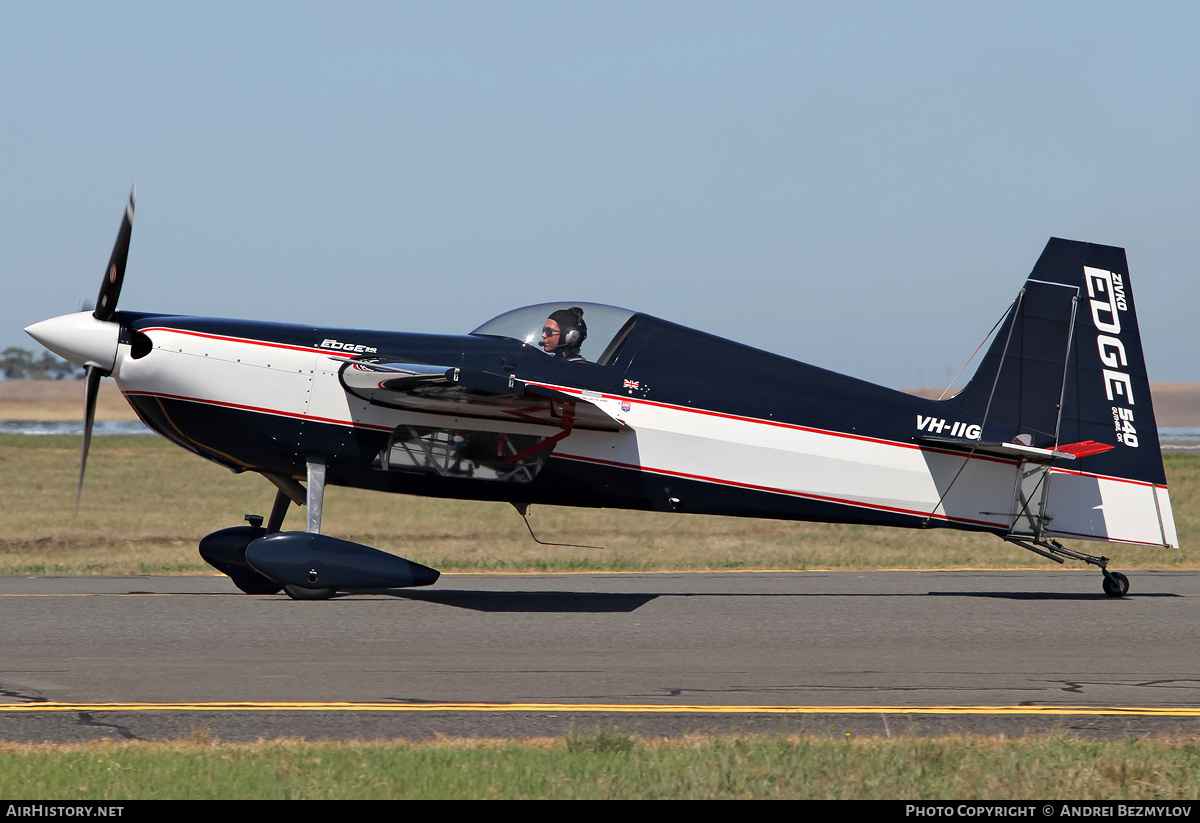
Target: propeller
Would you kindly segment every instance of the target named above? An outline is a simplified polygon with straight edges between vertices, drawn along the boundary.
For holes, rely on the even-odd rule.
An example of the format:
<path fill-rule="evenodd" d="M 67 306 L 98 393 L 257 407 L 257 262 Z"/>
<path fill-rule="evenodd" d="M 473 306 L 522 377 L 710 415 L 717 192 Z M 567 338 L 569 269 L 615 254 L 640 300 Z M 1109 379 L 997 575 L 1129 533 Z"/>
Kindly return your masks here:
<path fill-rule="evenodd" d="M 109 262 L 99 291 L 93 317 L 101 321 L 110 321 L 114 315 L 122 286 L 129 252 L 136 196 L 136 185 L 131 191 Z M 90 362 L 85 365 L 86 370 L 85 393 L 85 414 L 75 506 L 78 512 L 83 485 L 101 378 L 112 371 Z"/>
<path fill-rule="evenodd" d="M 114 313 L 123 282 L 129 250 L 136 196 L 136 186 L 131 191 L 125 212 L 97 299 L 93 316 L 100 320 L 110 320 Z"/>
<path fill-rule="evenodd" d="M 86 369 L 85 402 L 85 415 L 82 442 L 80 464 L 75 502 L 75 511 L 78 512 L 85 474 L 87 458 L 89 450 L 99 388 L 101 378 L 105 375 L 105 371 L 96 366 L 88 365 Z"/>

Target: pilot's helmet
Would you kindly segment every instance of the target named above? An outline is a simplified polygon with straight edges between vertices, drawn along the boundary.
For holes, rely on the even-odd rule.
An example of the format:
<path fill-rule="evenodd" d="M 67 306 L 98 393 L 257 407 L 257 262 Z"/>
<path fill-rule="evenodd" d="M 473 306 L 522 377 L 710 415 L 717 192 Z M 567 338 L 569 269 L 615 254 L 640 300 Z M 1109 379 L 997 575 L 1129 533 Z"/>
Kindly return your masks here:
<path fill-rule="evenodd" d="M 587 326 L 583 319 L 584 310 L 578 306 L 567 309 L 560 309 L 550 314 L 549 318 L 557 323 L 560 329 L 560 345 L 565 348 L 576 349 L 580 347 L 587 337 Z"/>

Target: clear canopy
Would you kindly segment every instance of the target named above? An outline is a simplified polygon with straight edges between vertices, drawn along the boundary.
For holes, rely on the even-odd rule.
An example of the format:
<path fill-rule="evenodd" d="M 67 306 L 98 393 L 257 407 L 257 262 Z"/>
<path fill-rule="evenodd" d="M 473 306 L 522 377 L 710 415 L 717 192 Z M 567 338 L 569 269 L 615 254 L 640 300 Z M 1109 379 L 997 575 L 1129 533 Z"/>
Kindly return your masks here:
<path fill-rule="evenodd" d="M 475 329 L 471 334 L 504 337 L 518 340 L 536 348 L 542 340 L 542 329 L 550 315 L 555 311 L 577 307 L 583 309 L 583 321 L 587 329 L 587 335 L 580 348 L 581 355 L 588 361 L 604 363 L 610 345 L 635 313 L 625 309 L 602 304 L 583 302 L 551 302 L 524 307 L 507 312 L 492 319 Z"/>

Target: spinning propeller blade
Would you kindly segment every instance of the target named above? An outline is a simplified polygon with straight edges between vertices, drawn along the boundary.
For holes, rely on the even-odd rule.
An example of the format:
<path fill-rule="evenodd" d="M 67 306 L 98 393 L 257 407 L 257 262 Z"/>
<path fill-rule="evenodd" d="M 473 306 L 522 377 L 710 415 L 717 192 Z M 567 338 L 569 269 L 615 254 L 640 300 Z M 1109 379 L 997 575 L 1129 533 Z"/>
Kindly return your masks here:
<path fill-rule="evenodd" d="M 103 370 L 95 366 L 86 366 L 85 413 L 79 473 L 75 505 L 75 509 L 77 514 L 80 501 L 95 414 L 100 381 L 104 374 Z"/>
<path fill-rule="evenodd" d="M 131 191 L 125 212 L 97 299 L 93 316 L 99 320 L 109 320 L 114 314 L 122 285 L 128 257 L 136 195 L 136 186 Z"/>
<path fill-rule="evenodd" d="M 131 191 L 109 262 L 98 295 L 93 317 L 101 321 L 109 321 L 115 313 L 124 277 L 129 251 L 136 196 L 136 185 Z M 75 507 L 77 513 L 81 497 L 101 378 L 111 372 L 97 365 L 86 364 L 85 413 Z"/>

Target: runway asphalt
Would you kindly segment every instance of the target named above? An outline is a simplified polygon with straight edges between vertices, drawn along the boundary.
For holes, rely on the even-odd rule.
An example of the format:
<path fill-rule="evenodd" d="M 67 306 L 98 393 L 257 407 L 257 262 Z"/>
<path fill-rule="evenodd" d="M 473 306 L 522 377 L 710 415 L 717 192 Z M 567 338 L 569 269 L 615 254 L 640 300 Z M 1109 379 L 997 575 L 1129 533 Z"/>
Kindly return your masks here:
<path fill-rule="evenodd" d="M 1103 596 L 1096 570 L 1041 569 L 1008 571 L 794 572 L 537 575 L 446 575 L 432 588 L 345 595 L 321 603 L 239 594 L 224 577 L 0 577 L 0 740 L 166 739 L 202 733 L 227 739 L 553 735 L 600 726 L 660 735 L 700 731 L 753 731 L 869 735 L 972 733 L 1009 735 L 1048 730 L 1092 736 L 1200 732 L 1200 571 L 1130 571 L 1131 595 L 1118 601 Z"/>

